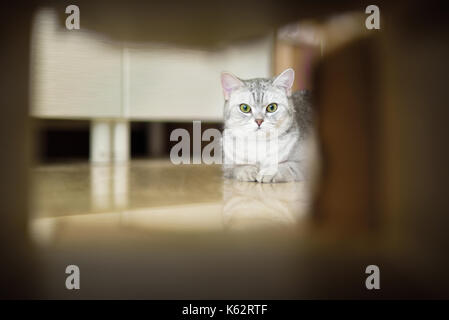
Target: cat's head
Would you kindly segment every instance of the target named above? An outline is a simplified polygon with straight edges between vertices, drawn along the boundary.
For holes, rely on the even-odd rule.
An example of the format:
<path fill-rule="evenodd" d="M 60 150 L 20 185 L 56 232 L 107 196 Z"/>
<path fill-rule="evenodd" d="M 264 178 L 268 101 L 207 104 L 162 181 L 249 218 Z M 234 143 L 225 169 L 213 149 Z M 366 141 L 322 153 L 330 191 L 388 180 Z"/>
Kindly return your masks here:
<path fill-rule="evenodd" d="M 226 101 L 224 113 L 225 127 L 243 133 L 257 132 L 275 130 L 280 133 L 286 130 L 290 127 L 293 120 L 293 107 L 289 104 L 289 99 L 294 78 L 294 71 L 289 68 L 276 77 L 271 79 L 260 78 L 245 80 L 240 79 L 232 74 L 225 72 L 221 74 L 221 80 L 225 101 Z"/>

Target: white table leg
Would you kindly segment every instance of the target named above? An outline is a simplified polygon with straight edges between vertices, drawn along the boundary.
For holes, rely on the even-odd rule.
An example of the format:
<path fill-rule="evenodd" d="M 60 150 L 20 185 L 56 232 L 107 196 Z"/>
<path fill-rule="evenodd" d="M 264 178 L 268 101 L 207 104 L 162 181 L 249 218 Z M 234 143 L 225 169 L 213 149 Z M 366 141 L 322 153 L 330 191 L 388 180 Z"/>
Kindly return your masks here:
<path fill-rule="evenodd" d="M 109 121 L 103 120 L 94 120 L 91 122 L 90 137 L 90 161 L 93 163 L 109 163 L 111 160 L 111 125 Z"/>
<path fill-rule="evenodd" d="M 125 120 L 121 121 L 117 121 L 112 123 L 113 137 L 113 150 L 112 154 L 114 162 L 119 163 L 127 162 L 130 157 L 130 126 L 128 121 Z"/>

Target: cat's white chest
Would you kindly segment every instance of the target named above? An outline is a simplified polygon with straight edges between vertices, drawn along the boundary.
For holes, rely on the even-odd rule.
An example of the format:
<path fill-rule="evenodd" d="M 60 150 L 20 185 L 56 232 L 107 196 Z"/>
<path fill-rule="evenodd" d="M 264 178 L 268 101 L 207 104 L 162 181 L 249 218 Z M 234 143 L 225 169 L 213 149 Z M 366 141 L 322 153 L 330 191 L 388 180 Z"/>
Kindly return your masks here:
<path fill-rule="evenodd" d="M 226 130 L 223 136 L 223 149 L 224 163 L 231 165 L 255 165 L 262 168 L 265 167 L 277 166 L 278 163 L 288 161 L 299 160 L 301 152 L 298 139 L 298 135 L 294 133 L 286 135 L 280 137 L 273 133 L 269 134 L 263 132 L 254 135 L 250 137 L 246 136 L 237 136 Z"/>

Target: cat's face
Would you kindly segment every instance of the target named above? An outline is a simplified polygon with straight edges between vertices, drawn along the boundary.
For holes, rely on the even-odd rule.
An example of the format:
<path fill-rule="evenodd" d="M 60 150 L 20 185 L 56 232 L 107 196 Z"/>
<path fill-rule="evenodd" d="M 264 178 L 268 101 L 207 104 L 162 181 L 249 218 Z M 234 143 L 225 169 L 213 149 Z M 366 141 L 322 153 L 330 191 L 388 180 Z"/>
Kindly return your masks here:
<path fill-rule="evenodd" d="M 264 132 L 275 130 L 279 133 L 281 133 L 289 128 L 292 122 L 293 116 L 293 111 L 289 103 L 290 90 L 294 79 L 294 71 L 291 69 L 287 69 L 277 77 L 273 79 L 260 79 L 242 80 L 229 73 L 223 73 L 221 79 L 224 95 L 226 101 L 224 114 L 225 120 L 225 127 L 232 130 L 238 134 L 250 134 L 254 132 Z"/>

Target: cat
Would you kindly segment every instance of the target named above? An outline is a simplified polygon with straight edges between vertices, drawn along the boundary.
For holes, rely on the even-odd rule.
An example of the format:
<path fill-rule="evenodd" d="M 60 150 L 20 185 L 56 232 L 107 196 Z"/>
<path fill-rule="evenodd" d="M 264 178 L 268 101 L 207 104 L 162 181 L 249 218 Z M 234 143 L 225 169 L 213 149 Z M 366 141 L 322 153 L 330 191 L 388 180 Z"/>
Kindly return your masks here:
<path fill-rule="evenodd" d="M 275 78 L 259 78 L 244 80 L 226 72 L 221 73 L 221 82 L 225 101 L 224 108 L 224 125 L 222 141 L 223 153 L 223 171 L 225 177 L 243 181 L 256 181 L 262 183 L 288 182 L 305 180 L 306 174 L 307 139 L 312 131 L 312 114 L 311 95 L 309 91 L 304 90 L 291 93 L 294 77 L 294 69 L 288 68 Z"/>

